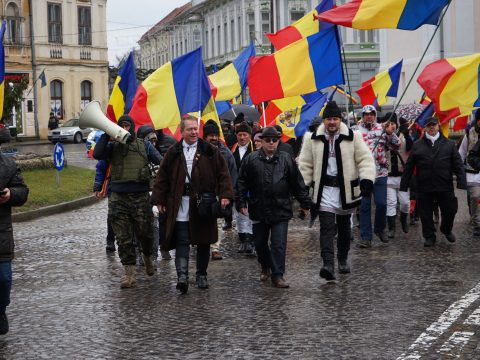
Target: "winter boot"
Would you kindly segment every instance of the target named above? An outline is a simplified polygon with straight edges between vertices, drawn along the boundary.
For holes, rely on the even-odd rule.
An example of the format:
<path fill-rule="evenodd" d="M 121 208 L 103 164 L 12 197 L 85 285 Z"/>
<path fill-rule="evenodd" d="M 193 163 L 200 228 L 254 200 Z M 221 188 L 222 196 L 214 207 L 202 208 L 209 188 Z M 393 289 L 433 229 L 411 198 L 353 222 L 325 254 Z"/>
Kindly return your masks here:
<path fill-rule="evenodd" d="M 237 252 L 240 253 L 245 253 L 246 248 L 245 235 L 247 234 L 243 233 L 238 233 L 240 244 L 240 245 Z"/>
<path fill-rule="evenodd" d="M 404 233 L 408 233 L 409 231 L 408 217 L 408 213 L 401 212 L 400 215 L 400 221 L 402 229 L 402 230 Z"/>
<path fill-rule="evenodd" d="M 186 258 L 176 258 L 175 260 L 175 264 L 177 272 L 178 280 L 176 287 L 183 294 L 187 293 L 189 284 L 188 283 L 188 259 Z"/>
<path fill-rule="evenodd" d="M 388 237 L 389 239 L 393 239 L 395 236 L 396 222 L 395 224 L 396 216 L 387 216 L 388 232 Z"/>
<path fill-rule="evenodd" d="M 121 284 L 121 288 L 130 288 L 136 285 L 135 272 L 136 272 L 135 265 L 124 265 L 125 272 L 125 276 L 122 279 Z"/>
<path fill-rule="evenodd" d="M 152 255 L 148 255 L 148 256 L 142 253 L 143 261 L 145 265 L 145 271 L 148 276 L 153 276 L 155 272 L 155 268 Z"/>
<path fill-rule="evenodd" d="M 245 250 L 245 254 L 249 256 L 256 256 L 255 246 L 254 245 L 253 238 L 252 234 L 245 233 L 245 245 L 246 243 Z"/>

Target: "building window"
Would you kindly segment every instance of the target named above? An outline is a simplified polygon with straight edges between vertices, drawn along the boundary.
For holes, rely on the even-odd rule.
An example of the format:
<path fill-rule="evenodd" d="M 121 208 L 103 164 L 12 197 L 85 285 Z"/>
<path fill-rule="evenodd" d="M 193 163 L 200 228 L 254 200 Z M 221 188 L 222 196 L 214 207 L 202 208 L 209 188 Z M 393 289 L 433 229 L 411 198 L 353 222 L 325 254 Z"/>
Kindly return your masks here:
<path fill-rule="evenodd" d="M 47 3 L 48 17 L 48 39 L 50 43 L 63 43 L 62 34 L 62 23 L 61 4 Z"/>
<path fill-rule="evenodd" d="M 15 3 L 9 3 L 6 10 L 7 32 L 7 43 L 12 44 L 21 44 L 21 28 L 20 28 L 22 17 L 21 19 L 18 7 Z"/>
<path fill-rule="evenodd" d="M 263 12 L 261 13 L 262 23 L 262 44 L 268 44 L 270 43 L 267 37 L 266 36 L 267 33 L 270 33 L 270 13 L 268 12 Z"/>
<path fill-rule="evenodd" d="M 238 17 L 237 22 L 238 32 L 238 36 L 237 49 L 240 49 L 242 46 L 243 39 L 242 26 L 242 18 L 240 17 Z"/>
<path fill-rule="evenodd" d="M 235 26 L 233 18 L 230 22 L 230 45 L 231 51 L 232 51 L 236 50 L 235 41 Z"/>
<path fill-rule="evenodd" d="M 63 100 L 62 102 L 63 94 L 63 84 L 61 81 L 57 80 L 53 80 L 50 84 L 51 111 L 52 112 L 53 112 L 58 119 L 63 119 Z"/>
<path fill-rule="evenodd" d="M 221 36 L 220 25 L 218 25 L 217 28 L 217 51 L 216 55 L 219 56 L 220 56 L 222 52 L 221 47 Z"/>
<path fill-rule="evenodd" d="M 200 32 L 199 30 L 195 30 L 193 33 L 193 48 L 195 49 L 201 46 L 201 39 Z"/>
<path fill-rule="evenodd" d="M 248 13 L 247 16 L 247 24 L 248 32 L 249 42 L 254 42 L 255 38 L 255 14 L 253 13 Z"/>
<path fill-rule="evenodd" d="M 224 25 L 224 29 L 223 33 L 224 39 L 224 47 L 223 52 L 224 54 L 228 52 L 229 52 L 228 45 L 228 31 L 227 24 L 225 21 Z"/>
<path fill-rule="evenodd" d="M 294 22 L 298 20 L 304 16 L 305 15 L 304 11 L 291 11 L 290 14 L 291 22 Z"/>
<path fill-rule="evenodd" d="M 215 40 L 214 33 L 215 31 L 213 27 L 211 30 L 211 57 L 214 57 L 215 55 Z"/>
<path fill-rule="evenodd" d="M 209 42 L 209 33 L 207 29 L 205 32 L 205 58 L 209 58 L 210 57 Z"/>
<path fill-rule="evenodd" d="M 92 45 L 91 27 L 91 11 L 90 7 L 78 7 L 78 43 L 81 45 Z"/>
<path fill-rule="evenodd" d="M 82 111 L 86 106 L 86 105 L 92 101 L 92 83 L 86 80 L 81 82 L 81 102 L 80 107 Z"/>

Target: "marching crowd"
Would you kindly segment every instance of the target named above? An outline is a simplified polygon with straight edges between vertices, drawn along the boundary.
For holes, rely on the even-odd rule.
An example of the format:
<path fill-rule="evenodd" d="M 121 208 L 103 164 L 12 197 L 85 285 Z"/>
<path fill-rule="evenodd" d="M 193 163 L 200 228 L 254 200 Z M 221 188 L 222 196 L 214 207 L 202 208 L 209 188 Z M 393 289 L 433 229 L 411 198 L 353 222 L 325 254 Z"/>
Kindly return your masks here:
<path fill-rule="evenodd" d="M 107 252 L 115 251 L 114 238 L 117 243 L 119 256 L 125 271 L 120 287 L 127 288 L 135 285 L 135 263 L 141 262 L 149 276 L 155 273 L 158 254 L 164 259 L 171 259 L 170 251 L 175 249 L 175 265 L 178 279 L 177 288 L 182 294 L 188 292 L 190 247 L 196 246 L 195 284 L 202 289 L 208 288 L 207 270 L 209 261 L 222 259 L 217 219 L 223 218 L 223 230 L 231 229 L 234 219 L 239 242 L 238 252 L 256 258 L 260 266 L 260 280 L 270 280 L 275 288 L 286 288 L 290 286 L 284 277 L 289 220 L 294 216 L 293 197 L 299 202 L 299 218 L 310 216 L 312 225 L 317 216 L 320 224 L 320 246 L 323 263 L 319 275 L 328 281 L 336 279 L 336 273 L 345 274 L 351 271 L 348 258 L 355 221 L 360 226 L 360 237 L 356 243 L 359 248 L 371 248 L 374 234 L 384 244 L 396 237 L 397 211 L 401 230 L 407 234 L 410 226 L 420 217 L 425 248 L 434 246 L 437 239 L 434 221 L 440 221 L 439 230 L 449 242 L 455 242 L 453 223 L 458 206 L 454 191 L 454 176 L 459 189 L 468 189 L 474 236 L 480 236 L 480 215 L 477 204 L 480 196 L 480 145 L 476 147 L 480 125 L 480 110 L 476 113 L 475 122 L 458 146 L 443 136 L 436 118 L 429 118 L 423 131 L 391 112 L 380 119 L 374 106 L 363 106 L 361 116 L 355 124 L 347 123 L 336 102 L 328 102 L 321 117 L 313 119 L 299 146 L 293 147 L 281 140 L 282 130 L 280 126 L 263 128 L 239 113 L 232 125 L 223 124 L 222 131 L 212 119 L 203 126 L 203 138 L 199 138 L 199 124 L 196 118 L 187 116 L 180 120 L 181 138 L 178 142 L 161 131 L 143 125 L 135 135 L 133 120 L 126 114 L 117 123 L 132 134 L 127 144 L 112 142 L 108 134 L 102 135 L 92 154 L 98 161 L 94 191 L 98 197 L 108 177 L 108 219 Z M 158 215 L 158 230 L 154 228 L 154 210 Z M 225 142 L 219 140 L 223 131 Z"/>
<path fill-rule="evenodd" d="M 321 117 L 313 119 L 301 145 L 293 147 L 281 140 L 281 128 L 252 124 L 239 113 L 232 126 L 222 127 L 226 145 L 220 140 L 221 132 L 216 122 L 209 120 L 204 125 L 203 138 L 199 138 L 199 127 L 197 118 L 186 116 L 180 120 L 181 140 L 177 141 L 160 131 L 144 125 L 135 133 L 135 124 L 128 115 L 122 116 L 117 123 L 131 134 L 126 144 L 115 142 L 105 133 L 94 148 L 93 155 L 98 161 L 93 191 L 97 197 L 108 195 L 107 252 L 116 251 L 115 240 L 125 273 L 121 281 L 121 288 L 132 288 L 136 282 L 136 262 L 142 262 L 148 276 L 154 275 L 159 251 L 163 259 L 171 259 L 170 250 L 175 250 L 175 265 L 177 273 L 177 289 L 182 293 L 188 292 L 190 247 L 196 245 L 196 264 L 195 283 L 200 290 L 208 288 L 207 270 L 210 259 L 222 259 L 216 219 L 223 218 L 223 230 L 231 229 L 234 218 L 239 240 L 238 252 L 257 258 L 260 265 L 260 281 L 270 280 L 275 288 L 286 288 L 290 286 L 284 277 L 289 220 L 294 216 L 293 197 L 299 202 L 299 217 L 311 216 L 310 225 L 318 217 L 320 223 L 321 277 L 328 281 L 336 278 L 336 273 L 345 274 L 351 272 L 348 256 L 352 239 L 351 228 L 359 220 L 360 238 L 356 243 L 359 248 L 372 247 L 373 234 L 384 244 L 395 238 L 397 207 L 402 231 L 407 234 L 410 224 L 420 217 L 425 247 L 433 247 L 438 239 L 434 221 L 440 221 L 439 230 L 449 242 L 456 242 L 452 229 L 458 205 L 454 190 L 454 179 L 458 189 L 467 189 L 473 236 L 480 236 L 480 109 L 458 146 L 443 136 L 436 118 L 429 118 L 423 130 L 410 126 L 406 120 L 389 113 L 381 120 L 373 106 L 365 106 L 356 124 L 347 124 L 336 102 L 328 102 Z M 8 333 L 8 322 L 5 311 L 10 302 L 14 240 L 11 224 L 11 207 L 23 205 L 29 193 L 20 171 L 12 160 L 0 153 L 0 334 Z M 158 210 L 158 226 L 154 233 L 156 219 L 153 212 Z M 375 210 L 372 228 L 372 196 Z M 1 133 L 0 143 L 9 141 Z M 335 266 L 335 238 L 337 246 Z"/>

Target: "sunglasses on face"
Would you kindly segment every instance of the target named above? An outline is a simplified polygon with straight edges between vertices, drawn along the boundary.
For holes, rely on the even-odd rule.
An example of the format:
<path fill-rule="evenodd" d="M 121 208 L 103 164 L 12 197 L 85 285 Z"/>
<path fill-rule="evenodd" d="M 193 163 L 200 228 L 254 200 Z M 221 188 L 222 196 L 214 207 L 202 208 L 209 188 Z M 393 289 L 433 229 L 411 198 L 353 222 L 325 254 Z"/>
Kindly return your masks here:
<path fill-rule="evenodd" d="M 276 143 L 278 140 L 278 138 L 264 138 L 263 141 L 265 141 L 267 143 Z"/>

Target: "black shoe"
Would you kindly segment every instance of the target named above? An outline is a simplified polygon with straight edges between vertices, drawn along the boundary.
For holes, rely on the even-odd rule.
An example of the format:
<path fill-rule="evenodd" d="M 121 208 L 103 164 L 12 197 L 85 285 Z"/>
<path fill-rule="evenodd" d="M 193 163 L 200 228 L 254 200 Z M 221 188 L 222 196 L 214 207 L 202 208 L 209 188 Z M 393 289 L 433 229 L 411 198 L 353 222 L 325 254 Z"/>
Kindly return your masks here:
<path fill-rule="evenodd" d="M 341 274 L 346 274 L 351 272 L 350 266 L 348 264 L 347 260 L 339 260 L 338 263 L 338 272 Z"/>
<path fill-rule="evenodd" d="M 224 224 L 222 226 L 222 230 L 227 230 L 232 229 L 232 222 L 230 222 L 224 221 Z"/>
<path fill-rule="evenodd" d="M 320 277 L 325 279 L 328 281 L 335 280 L 334 269 L 332 265 L 325 265 L 321 268 L 320 273 Z"/>
<path fill-rule="evenodd" d="M 432 247 L 434 246 L 436 241 L 435 237 L 430 237 L 432 238 L 426 238 L 424 242 L 424 247 Z"/>
<path fill-rule="evenodd" d="M 243 242 L 241 243 L 240 244 L 237 252 L 240 253 L 245 253 L 246 247 L 246 243 Z"/>
<path fill-rule="evenodd" d="M 362 248 L 370 248 L 372 246 L 371 241 L 372 240 L 368 240 L 360 239 L 357 244 L 357 247 Z"/>
<path fill-rule="evenodd" d="M 384 243 L 388 243 L 389 241 L 389 239 L 385 236 L 385 232 L 383 231 L 376 231 L 375 234 L 380 240 L 380 241 Z"/>
<path fill-rule="evenodd" d="M 451 232 L 449 234 L 445 234 L 445 236 L 448 242 L 449 241 L 450 243 L 454 243 L 456 240 L 456 239 L 455 235 Z"/>
<path fill-rule="evenodd" d="M 178 277 L 178 281 L 176 287 L 176 289 L 181 290 L 179 291 L 183 294 L 187 293 L 188 289 L 188 278 L 187 276 L 182 274 Z"/>
<path fill-rule="evenodd" d="M 114 242 L 107 242 L 106 248 L 106 252 L 108 253 L 112 252 L 116 252 L 114 251 L 116 250 Z"/>
<path fill-rule="evenodd" d="M 406 213 L 401 212 L 400 215 L 400 221 L 402 229 L 402 230 L 404 233 L 408 233 L 409 231 L 409 225 L 407 220 L 408 214 Z"/>
<path fill-rule="evenodd" d="M 4 335 L 7 334 L 9 330 L 9 326 L 7 317 L 5 313 L 1 314 L 0 315 L 0 335 Z"/>
<path fill-rule="evenodd" d="M 474 228 L 473 231 L 473 236 L 478 237 L 480 236 L 480 228 Z"/>
<path fill-rule="evenodd" d="M 208 289 L 209 285 L 208 284 L 207 276 L 205 275 L 197 275 L 196 280 L 197 287 L 200 289 Z"/>

